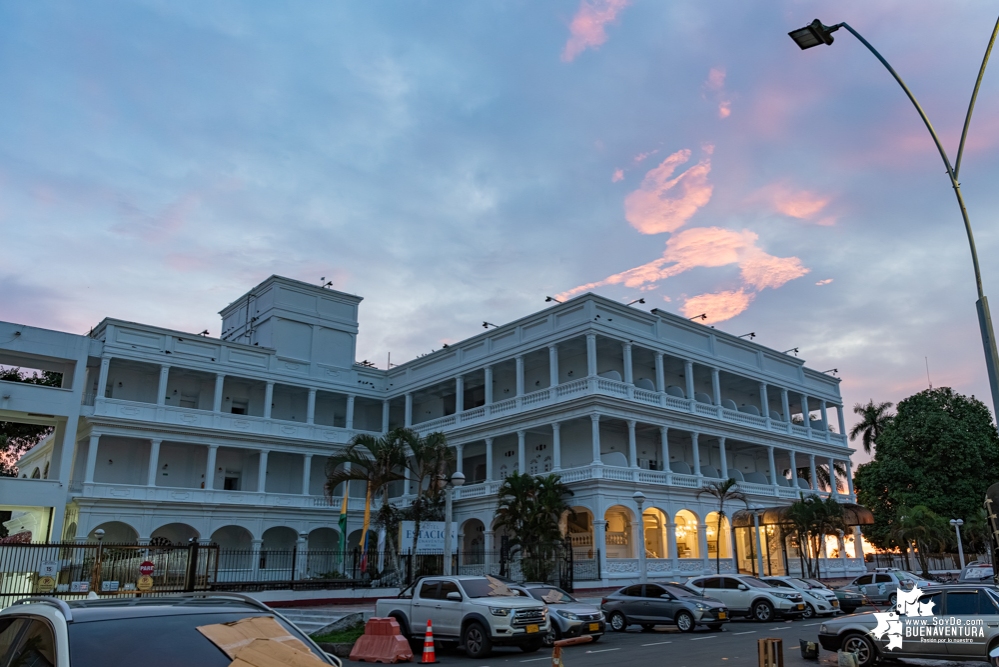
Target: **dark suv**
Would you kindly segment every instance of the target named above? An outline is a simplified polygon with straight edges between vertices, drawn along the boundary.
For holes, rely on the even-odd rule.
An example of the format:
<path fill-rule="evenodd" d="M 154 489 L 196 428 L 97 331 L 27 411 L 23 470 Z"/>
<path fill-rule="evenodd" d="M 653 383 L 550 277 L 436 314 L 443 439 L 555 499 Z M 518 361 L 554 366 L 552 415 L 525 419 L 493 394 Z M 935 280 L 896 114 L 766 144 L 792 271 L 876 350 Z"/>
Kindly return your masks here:
<path fill-rule="evenodd" d="M 232 622 L 251 617 L 271 616 L 325 664 L 336 664 L 300 630 L 273 610 L 247 596 L 232 594 L 189 594 L 175 597 L 109 598 L 66 602 L 57 598 L 38 596 L 23 599 L 0 611 L 0 665 L 29 665 L 33 667 L 114 667 L 120 665 L 140 665 L 144 667 L 228 667 L 233 660 L 198 630 L 198 626 Z"/>

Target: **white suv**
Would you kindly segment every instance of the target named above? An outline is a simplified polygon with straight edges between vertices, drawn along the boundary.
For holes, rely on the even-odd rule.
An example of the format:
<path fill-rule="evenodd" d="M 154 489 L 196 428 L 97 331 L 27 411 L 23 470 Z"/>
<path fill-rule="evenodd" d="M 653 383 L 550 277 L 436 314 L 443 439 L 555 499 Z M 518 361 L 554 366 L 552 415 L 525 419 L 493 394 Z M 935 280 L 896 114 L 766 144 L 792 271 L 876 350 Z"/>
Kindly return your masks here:
<path fill-rule="evenodd" d="M 799 578 L 783 576 L 763 577 L 762 580 L 778 588 L 797 591 L 802 594 L 805 605 L 804 618 L 812 618 L 816 616 L 835 615 L 840 611 L 838 599 L 835 592 L 829 589 L 815 586 Z"/>
<path fill-rule="evenodd" d="M 717 576 L 697 577 L 689 581 L 687 585 L 707 596 L 718 599 L 725 603 L 733 614 L 743 615 L 763 622 L 772 621 L 775 617 L 792 618 L 799 618 L 806 612 L 803 597 L 799 591 L 781 590 L 755 577 L 746 575 L 723 575 Z"/>

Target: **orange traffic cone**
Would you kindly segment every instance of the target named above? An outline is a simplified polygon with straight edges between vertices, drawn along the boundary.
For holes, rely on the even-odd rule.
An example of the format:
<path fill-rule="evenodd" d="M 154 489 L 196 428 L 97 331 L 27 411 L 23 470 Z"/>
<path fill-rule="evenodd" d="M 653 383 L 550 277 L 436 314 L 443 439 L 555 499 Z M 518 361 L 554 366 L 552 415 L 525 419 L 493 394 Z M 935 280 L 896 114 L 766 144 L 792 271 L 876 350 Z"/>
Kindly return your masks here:
<path fill-rule="evenodd" d="M 432 622 L 428 618 L 422 659 L 419 664 L 438 664 L 435 653 L 432 626 Z"/>

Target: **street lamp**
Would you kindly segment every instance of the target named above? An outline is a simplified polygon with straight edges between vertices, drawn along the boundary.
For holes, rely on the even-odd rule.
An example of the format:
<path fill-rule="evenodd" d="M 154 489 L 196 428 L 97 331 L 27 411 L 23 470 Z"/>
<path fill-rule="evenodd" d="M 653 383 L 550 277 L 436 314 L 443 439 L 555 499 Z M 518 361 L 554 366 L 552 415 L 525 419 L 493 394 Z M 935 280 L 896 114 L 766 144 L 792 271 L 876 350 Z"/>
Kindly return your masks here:
<path fill-rule="evenodd" d="M 749 508 L 753 514 L 755 536 L 757 557 L 758 575 L 760 577 L 764 576 L 763 569 L 762 547 L 761 543 L 759 518 L 762 516 L 763 512 L 762 508 L 754 505 Z"/>
<path fill-rule="evenodd" d="M 636 491 L 632 497 L 638 508 L 638 535 L 637 542 L 640 577 L 640 582 L 644 584 L 647 580 L 647 568 L 645 548 L 643 505 L 646 499 L 645 494 L 640 491 Z"/>
<path fill-rule="evenodd" d="M 954 528 L 956 532 L 957 544 L 959 553 L 960 565 L 962 572 L 963 572 L 965 566 L 965 562 L 961 538 L 960 529 L 964 522 L 960 519 L 951 519 L 949 522 Z"/>
<path fill-rule="evenodd" d="M 831 34 L 842 27 L 852 34 L 875 55 L 900 85 L 914 106 L 931 135 L 945 166 L 961 211 L 970 247 L 978 296 L 977 309 L 994 411 L 999 411 L 999 376 L 997 376 L 998 355 L 987 299 L 983 290 L 978 258 L 971 226 L 958 179 L 964 148 L 972 114 L 986 66 L 999 29 L 999 19 L 994 29 L 979 72 L 966 116 L 955 162 L 953 168 L 937 134 L 925 113 L 912 93 L 898 74 L 877 50 L 857 32 L 845 22 L 826 27 L 817 18 L 809 25 L 787 33 L 803 51 L 821 44 L 831 45 L 834 40 Z"/>
<path fill-rule="evenodd" d="M 444 557 L 443 572 L 444 576 L 450 576 L 452 573 L 452 545 L 451 541 L 452 507 L 453 494 L 454 488 L 462 486 L 465 480 L 465 476 L 460 472 L 455 472 L 446 480 L 445 487 L 445 519 L 444 542 Z"/>

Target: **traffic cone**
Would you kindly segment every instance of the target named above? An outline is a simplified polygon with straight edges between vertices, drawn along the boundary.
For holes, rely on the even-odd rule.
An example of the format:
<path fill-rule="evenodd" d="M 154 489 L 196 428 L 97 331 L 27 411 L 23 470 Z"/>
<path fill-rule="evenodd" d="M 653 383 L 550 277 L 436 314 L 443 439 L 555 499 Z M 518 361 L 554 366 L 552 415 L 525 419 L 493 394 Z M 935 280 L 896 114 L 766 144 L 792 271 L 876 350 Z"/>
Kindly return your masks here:
<path fill-rule="evenodd" d="M 422 659 L 419 664 L 436 664 L 439 662 L 436 659 L 432 627 L 432 622 L 428 618 Z"/>

